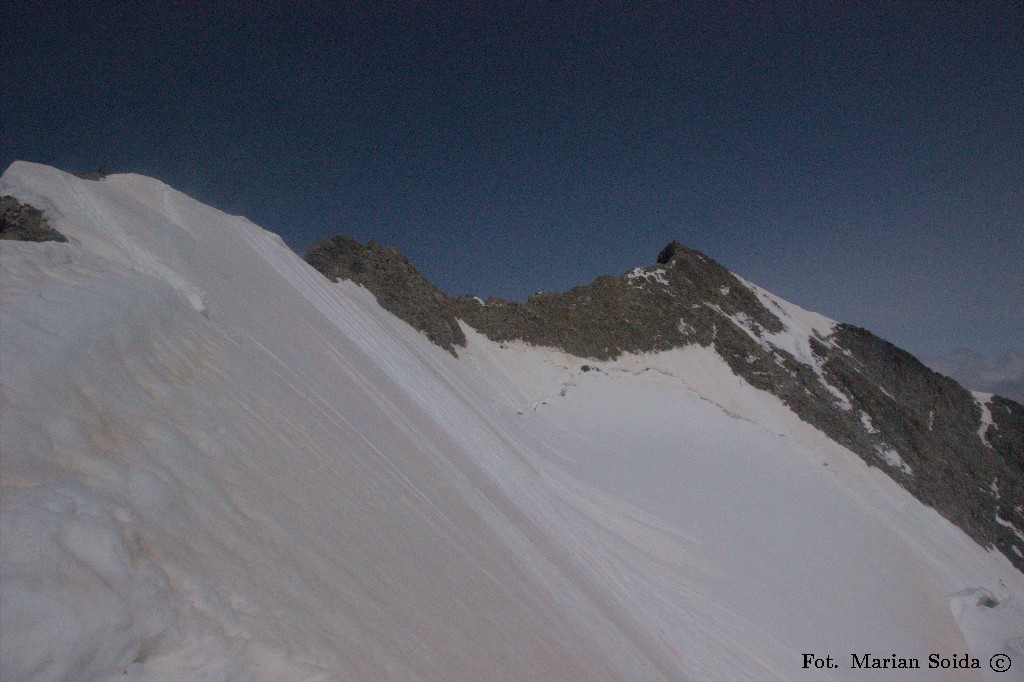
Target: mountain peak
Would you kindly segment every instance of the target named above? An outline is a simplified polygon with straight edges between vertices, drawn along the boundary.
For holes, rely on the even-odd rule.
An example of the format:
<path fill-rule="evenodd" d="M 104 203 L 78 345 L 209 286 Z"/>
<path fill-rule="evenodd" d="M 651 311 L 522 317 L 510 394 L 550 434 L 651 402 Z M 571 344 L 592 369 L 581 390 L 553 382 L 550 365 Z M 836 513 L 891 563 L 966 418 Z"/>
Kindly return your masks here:
<path fill-rule="evenodd" d="M 677 241 L 671 241 L 659 254 L 657 260 L 657 264 L 668 264 L 677 256 L 684 253 L 692 251 Z"/>
<path fill-rule="evenodd" d="M 585 360 L 612 361 L 624 354 L 655 353 L 693 345 L 713 348 L 736 375 L 755 388 L 775 395 L 800 418 L 886 472 L 927 505 L 933 506 L 983 545 L 995 545 L 1020 568 L 1024 561 L 1013 552 L 1014 532 L 998 523 L 997 502 L 986 492 L 996 478 L 1004 494 L 1020 498 L 1024 477 L 1013 461 L 1020 455 L 1021 406 L 996 396 L 983 404 L 953 381 L 928 370 L 907 353 L 861 329 L 821 318 L 782 301 L 740 278 L 708 256 L 673 241 L 662 250 L 655 266 L 638 267 L 618 277 L 605 276 L 565 292 L 536 295 L 521 303 L 492 298 L 484 303 L 474 296 L 451 297 L 435 287 L 397 250 L 336 238 L 310 248 L 305 260 L 332 279 L 350 279 L 369 288 L 381 305 L 454 355 L 467 344 L 460 321 L 495 342 L 522 341 L 532 345 L 559 349 Z M 957 492 L 965 479 L 981 493 L 966 498 Z M 979 432 L 979 419 L 993 419 L 993 428 Z"/>

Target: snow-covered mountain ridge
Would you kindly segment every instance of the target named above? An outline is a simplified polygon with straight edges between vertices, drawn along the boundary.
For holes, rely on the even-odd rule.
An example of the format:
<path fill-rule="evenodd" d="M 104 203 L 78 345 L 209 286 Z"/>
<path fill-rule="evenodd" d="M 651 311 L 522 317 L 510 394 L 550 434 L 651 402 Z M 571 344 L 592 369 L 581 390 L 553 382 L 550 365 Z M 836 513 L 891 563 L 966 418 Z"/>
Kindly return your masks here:
<path fill-rule="evenodd" d="M 0 399 L 0 672 L 4 679 L 265 680 L 410 679 L 928 680 L 1013 679 L 984 670 L 851 670 L 849 655 L 978 657 L 1004 653 L 1024 663 L 1024 577 L 1002 553 L 990 551 L 806 420 L 778 396 L 738 374 L 716 345 L 697 343 L 582 362 L 577 355 L 516 340 L 493 341 L 463 320 L 457 358 L 381 307 L 367 288 L 327 280 L 258 226 L 200 204 L 155 180 L 125 174 L 94 183 L 36 164 L 16 163 L 0 178 L 0 193 L 39 208 L 69 243 L 0 243 Z M 803 654 L 832 655 L 844 665 L 832 671 L 802 668 Z M 829 324 L 780 302 L 786 324 Z M 989 492 L 1006 506 L 1019 505 L 999 480 Z M 979 413 L 972 437 L 994 437 Z"/>
<path fill-rule="evenodd" d="M 364 246 L 349 238 L 337 237 L 311 247 L 305 259 L 332 280 L 349 279 L 366 286 L 384 306 L 454 354 L 467 342 L 458 327 L 460 319 L 497 343 L 520 340 L 565 351 L 582 359 L 614 359 L 625 353 L 656 353 L 694 345 L 709 347 L 750 385 L 778 396 L 798 416 L 887 473 L 924 503 L 934 507 L 985 546 L 995 546 L 1024 571 L 1024 508 L 1024 407 L 1000 396 L 972 394 L 952 380 L 933 371 L 906 352 L 864 330 L 805 311 L 740 278 L 701 253 L 674 242 L 661 251 L 655 265 L 637 268 L 618 277 L 605 277 L 563 293 L 539 293 L 521 304 L 495 298 L 449 297 L 427 281 L 401 253 L 372 243 Z"/>

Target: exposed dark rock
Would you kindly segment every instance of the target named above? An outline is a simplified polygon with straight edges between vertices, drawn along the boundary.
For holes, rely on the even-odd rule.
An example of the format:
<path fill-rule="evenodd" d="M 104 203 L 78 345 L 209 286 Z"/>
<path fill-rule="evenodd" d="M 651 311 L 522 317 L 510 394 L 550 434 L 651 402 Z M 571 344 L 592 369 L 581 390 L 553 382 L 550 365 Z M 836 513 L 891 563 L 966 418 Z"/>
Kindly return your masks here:
<path fill-rule="evenodd" d="M 748 336 L 738 327 L 715 323 L 724 315 L 745 316 L 753 328 L 771 332 L 781 331 L 781 324 L 733 274 L 699 252 L 670 244 L 671 256 L 667 265 L 639 268 L 619 277 L 601 276 L 592 283 L 559 294 L 549 293 L 534 294 L 524 304 L 491 298 L 482 306 L 472 297 L 457 298 L 455 312 L 458 317 L 493 340 L 506 341 L 519 339 L 537 345 L 556 347 L 581 357 L 609 360 L 627 352 L 639 353 L 666 350 L 691 343 L 728 345 L 734 335 Z M 749 345 L 735 338 L 736 344 Z"/>
<path fill-rule="evenodd" d="M 657 265 L 638 268 L 619 277 L 604 276 L 563 293 L 538 293 L 523 303 L 466 296 L 454 298 L 434 287 L 396 250 L 338 237 L 310 248 L 305 260 L 332 279 L 351 279 L 373 291 L 381 305 L 454 354 L 466 342 L 457 320 L 462 320 L 495 342 L 517 340 L 560 349 L 583 358 L 610 360 L 624 353 L 656 352 L 695 343 L 713 347 L 735 373 L 755 387 L 777 395 L 794 413 L 890 476 L 926 504 L 933 507 L 984 546 L 995 546 L 1023 571 L 1024 559 L 1012 550 L 1022 544 L 1007 523 L 1024 530 L 1024 407 L 998 396 L 989 403 L 993 424 L 984 434 L 987 443 L 978 435 L 983 412 L 973 395 L 951 379 L 931 371 L 911 355 L 860 328 L 839 324 L 828 338 L 809 339 L 816 367 L 801 361 L 782 348 L 774 347 L 766 336 L 786 331 L 782 322 L 740 279 L 705 255 L 673 242 L 660 252 Z"/>
<path fill-rule="evenodd" d="M 89 173 L 85 173 L 73 172 L 72 174 L 79 178 L 92 181 L 100 181 L 105 180 L 108 174 L 105 165 L 101 165 L 98 169 Z"/>
<path fill-rule="evenodd" d="M 995 516 L 1024 529 L 1024 514 L 1019 506 L 1024 502 L 1024 408 L 1012 401 L 997 397 L 990 403 L 993 424 L 984 434 L 988 444 L 978 435 L 982 422 L 982 409 L 974 395 L 951 379 L 929 369 L 910 354 L 858 327 L 840 324 L 832 337 L 834 344 L 823 365 L 828 380 L 850 396 L 856 413 L 866 413 L 880 433 L 860 435 L 855 426 L 849 433 L 847 445 L 866 460 L 885 469 L 921 501 L 932 506 L 984 546 L 995 546 L 1024 571 L 1024 562 L 1011 548 L 1020 544 L 1010 528 L 997 522 Z M 912 470 L 914 475 L 900 475 L 878 459 L 877 449 L 882 443 L 896 451 Z M 839 435 L 822 428 L 829 436 Z"/>
<path fill-rule="evenodd" d="M 13 196 L 3 196 L 0 200 L 0 239 L 24 241 L 43 242 L 48 241 L 67 242 L 66 237 L 48 225 L 42 211 L 28 204 L 21 204 Z"/>
<path fill-rule="evenodd" d="M 688 250 L 683 245 L 676 241 L 673 241 L 660 252 L 657 259 L 657 264 L 667 264 L 671 262 L 672 258 L 678 254 L 684 253 Z"/>
<path fill-rule="evenodd" d="M 465 346 L 466 339 L 452 310 L 453 299 L 429 282 L 398 249 L 382 246 L 372 241 L 364 246 L 354 239 L 339 236 L 311 246 L 304 259 L 331 280 L 351 280 L 367 288 L 384 308 L 426 335 L 435 344 L 455 354 L 455 346 Z"/>

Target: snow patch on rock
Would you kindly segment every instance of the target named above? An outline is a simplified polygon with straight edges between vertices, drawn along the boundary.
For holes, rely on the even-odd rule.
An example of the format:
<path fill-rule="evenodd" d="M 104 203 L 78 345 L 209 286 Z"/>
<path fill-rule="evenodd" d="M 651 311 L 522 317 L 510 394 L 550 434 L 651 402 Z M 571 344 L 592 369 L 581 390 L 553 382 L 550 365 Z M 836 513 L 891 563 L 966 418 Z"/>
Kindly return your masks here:
<path fill-rule="evenodd" d="M 989 406 L 993 398 L 993 394 L 980 392 L 971 392 L 981 412 L 980 423 L 977 433 L 982 442 L 988 447 L 992 447 L 987 435 L 989 430 L 993 423 L 993 418 Z"/>
<path fill-rule="evenodd" d="M 627 281 L 641 286 L 647 282 L 654 282 L 666 286 L 670 284 L 664 268 L 654 268 L 636 267 L 626 275 Z"/>

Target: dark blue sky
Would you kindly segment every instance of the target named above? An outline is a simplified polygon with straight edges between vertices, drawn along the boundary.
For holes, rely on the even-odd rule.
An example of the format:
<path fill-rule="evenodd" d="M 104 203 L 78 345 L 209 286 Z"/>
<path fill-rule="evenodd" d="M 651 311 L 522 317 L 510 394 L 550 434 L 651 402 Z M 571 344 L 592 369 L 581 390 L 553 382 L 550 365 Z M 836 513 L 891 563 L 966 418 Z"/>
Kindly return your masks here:
<path fill-rule="evenodd" d="M 445 291 L 522 298 L 536 290 L 560 290 L 649 262 L 672 238 L 700 249 L 742 275 L 805 307 L 867 327 L 917 354 L 940 354 L 962 345 L 990 354 L 1024 348 L 1024 11 L 1020 2 L 948 3 L 426 3 L 208 3 L 106 2 L 71 4 L 3 1 L 0 166 L 19 158 L 70 169 L 144 173 L 278 233 L 301 254 L 310 243 L 340 233 L 397 246 Z"/>

